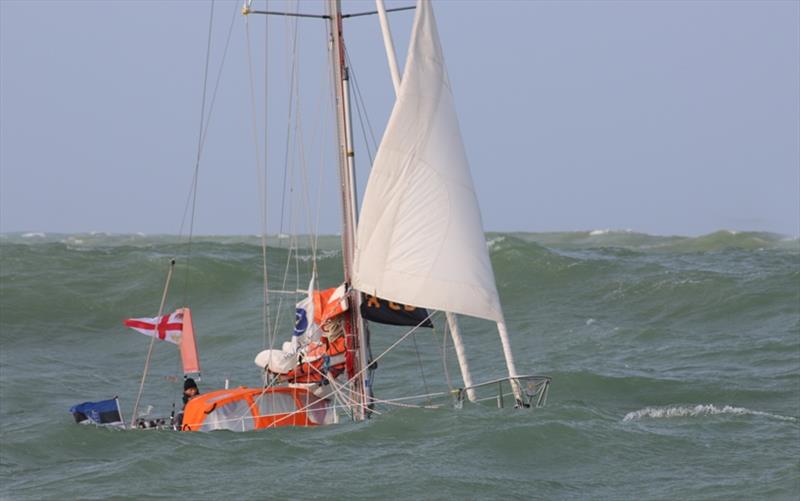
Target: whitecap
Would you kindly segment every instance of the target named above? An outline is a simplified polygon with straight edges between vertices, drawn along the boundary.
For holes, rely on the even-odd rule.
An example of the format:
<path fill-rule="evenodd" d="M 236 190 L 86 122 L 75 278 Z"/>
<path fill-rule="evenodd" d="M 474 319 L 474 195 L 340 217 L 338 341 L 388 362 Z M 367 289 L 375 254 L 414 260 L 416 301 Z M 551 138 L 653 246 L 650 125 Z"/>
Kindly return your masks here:
<path fill-rule="evenodd" d="M 487 241 L 486 244 L 487 247 L 490 251 L 495 250 L 496 246 L 500 244 L 506 240 L 506 236 L 498 236 L 500 237 L 493 238 Z"/>
<path fill-rule="evenodd" d="M 317 261 L 325 259 L 338 257 L 342 251 L 336 250 L 321 250 L 316 253 L 316 257 Z M 303 262 L 308 262 L 312 260 L 314 256 L 307 254 L 297 254 L 296 257 L 299 260 Z"/>
<path fill-rule="evenodd" d="M 598 236 L 614 234 L 630 234 L 634 233 L 634 229 L 627 228 L 625 229 L 596 229 L 589 232 L 589 236 Z"/>
<path fill-rule="evenodd" d="M 768 417 L 785 421 L 797 421 L 797 418 L 789 416 L 782 416 L 761 411 L 751 410 L 746 408 L 727 405 L 722 407 L 718 407 L 712 404 L 700 405 L 691 406 L 680 406 L 648 407 L 626 414 L 623 420 L 625 422 L 639 420 L 646 418 L 653 418 L 651 419 L 682 417 L 692 417 L 725 414 L 740 415 L 751 415 Z"/>

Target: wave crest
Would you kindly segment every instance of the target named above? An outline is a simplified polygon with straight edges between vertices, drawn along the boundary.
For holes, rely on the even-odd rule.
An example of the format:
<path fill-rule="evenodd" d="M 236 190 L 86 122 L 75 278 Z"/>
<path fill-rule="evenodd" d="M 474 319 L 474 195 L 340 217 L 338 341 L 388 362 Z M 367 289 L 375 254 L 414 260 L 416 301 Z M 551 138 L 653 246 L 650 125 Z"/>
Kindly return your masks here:
<path fill-rule="evenodd" d="M 746 408 L 727 405 L 722 407 L 718 407 L 712 404 L 702 404 L 693 406 L 680 406 L 648 407 L 626 414 L 623 420 L 624 422 L 635 421 L 645 418 L 650 418 L 657 419 L 662 418 L 685 417 L 692 417 L 725 414 L 762 416 L 785 421 L 791 421 L 796 422 L 797 418 L 789 416 L 782 416 L 761 411 L 751 410 Z"/>

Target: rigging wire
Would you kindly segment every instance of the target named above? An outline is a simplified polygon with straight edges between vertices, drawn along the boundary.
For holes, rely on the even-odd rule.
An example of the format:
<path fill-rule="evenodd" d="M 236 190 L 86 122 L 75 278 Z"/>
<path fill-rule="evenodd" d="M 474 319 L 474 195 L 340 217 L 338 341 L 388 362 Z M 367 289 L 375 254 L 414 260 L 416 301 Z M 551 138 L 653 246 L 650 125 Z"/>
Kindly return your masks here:
<path fill-rule="evenodd" d="M 286 263 L 283 279 L 283 288 L 286 290 L 293 264 L 295 283 L 294 290 L 307 290 L 307 283 L 300 284 L 301 269 L 305 267 L 306 257 L 300 254 L 299 227 L 304 216 L 311 265 L 310 276 L 318 288 L 319 271 L 318 266 L 318 232 L 320 212 L 320 206 L 312 207 L 310 188 L 310 172 L 309 163 L 306 153 L 314 147 L 318 132 L 324 138 L 324 120 L 312 120 L 316 126 L 311 133 L 311 142 L 307 146 L 304 131 L 304 124 L 299 72 L 299 47 L 297 43 L 297 19 L 287 19 L 287 47 L 291 47 L 290 83 L 290 112 L 287 124 L 287 140 L 285 146 L 285 155 L 281 212 L 281 234 L 285 227 L 290 234 Z M 320 96 L 317 100 L 314 116 L 320 116 L 326 86 L 320 81 Z M 300 194 L 300 197 L 289 197 L 286 201 L 286 195 Z M 320 162 L 321 173 L 325 162 Z M 322 184 L 321 179 L 317 189 L 321 190 Z M 276 335 L 279 323 L 276 320 Z M 279 317 L 283 308 L 279 306 Z M 317 200 L 321 199 L 319 190 Z M 281 298 L 280 305 L 286 298 Z"/>
<path fill-rule="evenodd" d="M 355 99 L 354 102 L 357 117 L 358 117 L 360 128 L 361 129 L 366 151 L 369 161 L 370 167 L 374 161 L 373 157 L 372 150 L 367 139 L 365 126 L 364 123 L 364 119 L 362 116 L 362 111 L 363 103 L 360 103 L 359 99 Z"/>
<path fill-rule="evenodd" d="M 370 121 L 364 99 L 359 86 L 357 76 L 350 59 L 349 53 L 345 47 L 345 55 L 350 71 L 350 75 L 353 81 L 353 87 L 355 91 L 355 101 L 360 124 L 364 138 L 364 141 L 370 161 L 371 166 L 373 162 L 372 150 L 377 152 L 378 147 L 378 143 L 375 136 L 374 129 Z M 367 132 L 369 133 L 371 144 L 367 137 Z M 366 128 L 364 123 L 366 120 Z M 363 119 L 362 116 L 362 109 L 363 111 Z"/>
<path fill-rule="evenodd" d="M 314 238 L 313 247 L 315 254 L 314 259 L 316 263 L 316 251 L 319 247 L 319 233 L 321 209 L 322 192 L 322 188 L 324 184 L 325 164 L 325 149 L 322 145 L 327 133 L 327 126 L 333 120 L 320 120 L 321 125 L 320 138 L 320 147 L 319 172 L 317 182 L 317 195 L 318 205 L 316 211 L 316 219 L 314 223 Z M 333 117 L 333 103 L 330 99 L 330 97 L 326 100 L 324 96 L 329 87 L 325 83 L 323 79 L 320 79 L 319 114 L 323 114 L 322 110 L 326 101 L 330 107 L 327 112 Z M 328 61 L 327 66 L 329 76 L 331 73 L 330 62 L 330 58 L 324 58 Z M 327 27 L 322 26 L 323 36 L 327 36 Z"/>
<path fill-rule="evenodd" d="M 302 213 L 305 214 L 305 223 L 308 236 L 308 244 L 311 254 L 311 276 L 317 279 L 319 278 L 317 256 L 317 227 L 313 225 L 312 218 L 313 211 L 309 191 L 309 170 L 306 155 L 307 148 L 305 143 L 303 131 L 303 115 L 301 106 L 299 76 L 298 70 L 296 68 L 293 80 L 295 87 L 295 104 L 294 113 L 295 119 L 294 144 L 297 157 L 296 161 L 299 169 L 297 180 L 292 172 L 292 192 L 294 192 L 295 182 L 299 182 L 303 209 Z M 295 254 L 295 266 L 296 288 L 300 288 L 299 278 L 301 265 L 300 265 L 299 244 Z M 295 38 L 293 42 L 293 55 L 296 60 L 299 54 L 296 47 L 297 26 L 295 20 Z M 318 99 L 316 112 L 319 116 L 322 99 Z M 319 213 L 319 204 L 316 213 L 318 219 Z M 293 217 L 293 225 L 297 223 Z M 295 227 L 294 235 L 298 234 Z M 312 146 L 314 135 L 312 132 Z M 295 243 L 299 243 L 296 238 Z"/>
<path fill-rule="evenodd" d="M 287 17 L 287 28 L 291 34 L 291 39 L 290 43 L 291 51 L 291 67 L 289 73 L 289 95 L 287 111 L 287 125 L 284 158 L 284 168 L 282 186 L 281 212 L 280 216 L 279 231 L 280 235 L 284 233 L 284 213 L 286 205 L 287 181 L 287 173 L 289 170 L 289 154 L 291 139 L 291 118 L 295 101 L 294 95 L 297 72 L 297 38 L 298 34 L 297 23 L 297 18 L 292 18 L 290 21 Z M 299 4 L 295 4 L 295 12 L 299 8 Z"/>
<path fill-rule="evenodd" d="M 266 263 L 266 202 L 267 196 L 265 186 L 265 176 L 266 165 L 262 166 L 260 150 L 256 108 L 256 101 L 254 76 L 249 22 L 246 18 L 245 25 L 246 49 L 247 56 L 248 76 L 251 104 L 251 117 L 252 135 L 254 143 L 257 175 L 261 208 L 261 237 L 262 259 L 262 269 L 264 284 L 264 304 L 262 312 L 262 317 L 264 345 L 266 347 L 267 336 L 269 333 L 269 347 L 274 346 L 274 337 L 267 330 L 268 290 L 268 281 Z"/>
<path fill-rule="evenodd" d="M 417 344 L 416 339 L 416 333 L 413 334 L 412 340 L 418 363 L 423 384 L 424 391 L 427 393 L 429 392 L 428 385 L 426 379 L 423 365 L 422 361 Z"/>
<path fill-rule="evenodd" d="M 189 263 L 191 258 L 192 245 L 200 162 L 205 141 L 216 98 L 234 23 L 236 10 L 233 11 L 227 37 L 208 112 L 206 118 L 206 106 L 208 86 L 208 79 L 210 64 L 212 44 L 214 9 L 214 1 L 212 0 L 210 6 L 206 53 L 204 69 L 203 88 L 201 102 L 201 109 L 199 125 L 198 145 L 192 179 L 179 230 L 179 238 L 183 233 L 188 211 L 191 203 L 191 216 L 189 233 L 187 243 L 185 277 L 183 291 L 183 305 L 188 304 Z M 176 360 L 177 373 L 181 373 L 180 359 Z M 173 393 L 172 405 L 174 409 L 176 399 Z M 170 274 L 174 265 L 173 258 Z M 141 389 L 137 401 L 141 396 Z M 146 367 L 143 381 L 146 374 Z M 150 355 L 149 350 L 148 363 Z"/>
<path fill-rule="evenodd" d="M 289 96 L 288 100 L 286 126 L 286 138 L 284 146 L 284 165 L 281 196 L 281 209 L 279 223 L 279 233 L 278 248 L 282 247 L 281 236 L 285 234 L 284 230 L 287 187 L 287 178 L 289 178 L 289 185 L 293 186 L 292 180 L 293 171 L 290 167 L 292 136 L 292 122 L 291 118 L 296 101 L 295 97 L 297 74 L 297 39 L 298 35 L 297 18 L 287 18 L 285 24 L 287 37 L 286 44 L 290 49 L 288 72 Z M 287 257 L 283 273 L 282 288 L 286 289 L 293 254 L 297 252 L 294 231 L 290 230 L 292 237 L 288 239 L 287 252 Z M 276 339 L 279 326 L 285 298 L 279 297 L 274 327 L 271 336 Z M 294 218 L 292 209 L 290 205 L 289 216 L 292 227 Z M 299 4 L 295 4 L 295 11 L 299 8 Z M 300 287 L 295 284 L 295 291 Z"/>
<path fill-rule="evenodd" d="M 307 148 L 302 134 L 303 126 L 299 87 L 297 91 L 296 120 L 297 131 L 295 135 L 297 139 L 297 144 L 300 168 L 302 192 L 305 210 L 307 231 L 309 232 L 309 239 L 308 244 L 311 250 L 312 266 L 312 272 L 317 275 L 317 242 L 318 226 L 312 220 L 312 213 L 316 212 L 318 225 L 318 220 L 320 211 L 319 198 L 317 199 L 318 204 L 315 212 L 312 208 L 311 199 L 309 192 L 309 171 L 308 162 L 306 156 L 306 151 L 313 148 L 316 128 L 312 131 L 311 138 L 311 145 Z M 315 115 L 320 117 L 321 113 L 325 84 L 321 84 L 320 95 L 317 100 Z M 316 123 L 324 122 L 324 120 L 317 120 Z"/>
<path fill-rule="evenodd" d="M 269 90 L 268 73 L 269 51 L 269 16 L 265 16 L 264 51 L 264 159 L 263 182 L 261 186 L 262 214 L 262 227 L 261 236 L 262 258 L 263 290 L 262 321 L 263 336 L 262 341 L 262 347 L 267 347 L 267 336 L 271 336 L 269 346 L 272 347 L 274 338 L 270 335 L 272 331 L 270 323 L 271 319 L 269 292 L 269 285 L 267 259 L 267 222 L 268 218 L 267 207 L 267 200 L 268 192 L 267 187 L 268 165 L 268 104 Z M 265 0 L 268 9 L 269 0 Z"/>
<path fill-rule="evenodd" d="M 210 7 L 206 56 L 204 72 L 203 86 L 197 150 L 194 173 L 190 192 L 191 196 L 191 209 L 188 240 L 187 245 L 187 264 L 191 256 L 193 232 L 196 208 L 197 188 L 200 160 L 202 154 L 203 134 L 203 129 L 205 122 L 206 101 L 207 95 L 208 74 L 209 70 L 211 53 L 211 47 L 213 28 L 214 7 L 215 1 L 211 0 Z M 184 290 L 184 297 L 188 298 L 188 285 L 189 275 L 187 266 L 185 275 Z M 183 234 L 183 222 L 182 222 L 179 234 Z"/>
<path fill-rule="evenodd" d="M 447 362 L 447 348 L 448 330 L 449 326 L 445 322 L 445 328 L 443 334 L 443 338 L 442 345 L 440 348 L 444 373 L 448 387 L 452 392 L 453 388 L 452 381 L 449 372 Z M 435 335 L 435 329 L 434 332 Z"/>
<path fill-rule="evenodd" d="M 187 267 L 185 273 L 183 292 L 184 298 L 184 304 L 188 304 L 188 291 L 189 271 L 188 266 L 191 256 L 191 252 L 196 202 L 200 163 L 212 116 L 230 43 L 238 9 L 232 11 L 225 44 L 208 110 L 207 119 L 204 113 L 205 109 L 208 73 L 210 62 L 213 13 L 213 0 L 209 24 L 209 35 L 204 76 L 204 82 L 201 107 L 200 134 L 196 159 L 192 180 L 185 205 L 180 227 L 178 234 L 183 235 L 184 228 L 189 210 L 191 205 L 191 219 L 186 258 Z"/>

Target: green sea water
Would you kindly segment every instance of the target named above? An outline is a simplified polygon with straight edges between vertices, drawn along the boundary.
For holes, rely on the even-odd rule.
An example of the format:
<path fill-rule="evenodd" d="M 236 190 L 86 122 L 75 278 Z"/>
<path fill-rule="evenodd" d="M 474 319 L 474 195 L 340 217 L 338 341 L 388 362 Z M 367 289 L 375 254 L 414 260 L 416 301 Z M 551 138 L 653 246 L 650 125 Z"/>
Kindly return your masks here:
<path fill-rule="evenodd" d="M 519 372 L 553 377 L 547 407 L 525 411 L 480 404 L 454 409 L 447 398 L 415 401 L 442 405 L 436 409 L 381 407 L 370 421 L 313 428 L 248 432 L 181 433 L 165 431 L 117 431 L 75 424 L 67 409 L 76 403 L 119 396 L 125 413 L 130 414 L 141 377 L 149 338 L 121 326 L 125 317 L 156 316 L 169 260 L 178 259 L 166 308 L 192 307 L 203 370 L 201 392 L 231 385 L 259 385 L 259 372 L 252 359 L 264 346 L 261 251 L 258 237 L 203 237 L 194 239 L 189 260 L 185 241 L 170 236 L 5 234 L 0 237 L 0 499 L 138 499 L 143 498 L 234 499 L 363 498 L 456 499 L 797 499 L 800 494 L 800 240 L 771 234 L 721 232 L 694 238 L 597 231 L 593 232 L 488 234 L 487 239 Z M 377 396 L 384 399 L 442 391 L 461 384 L 452 348 L 443 337 L 443 319 L 437 316 L 435 329 L 418 333 L 382 359 L 374 384 Z M 178 354 L 173 344 L 159 343 L 141 404 L 155 415 L 167 415 L 180 393 Z M 504 365 L 498 335 L 489 322 L 461 318 L 473 377 L 477 382 L 504 376 Z M 270 238 L 268 251 L 269 289 L 292 290 L 306 287 L 312 260 L 308 247 L 290 254 L 286 240 Z M 317 254 L 322 286 L 334 286 L 342 279 L 338 237 L 322 237 Z M 294 296 L 271 294 L 270 323 L 282 340 L 290 335 Z M 380 354 L 406 331 L 402 328 L 373 326 L 373 350 Z"/>

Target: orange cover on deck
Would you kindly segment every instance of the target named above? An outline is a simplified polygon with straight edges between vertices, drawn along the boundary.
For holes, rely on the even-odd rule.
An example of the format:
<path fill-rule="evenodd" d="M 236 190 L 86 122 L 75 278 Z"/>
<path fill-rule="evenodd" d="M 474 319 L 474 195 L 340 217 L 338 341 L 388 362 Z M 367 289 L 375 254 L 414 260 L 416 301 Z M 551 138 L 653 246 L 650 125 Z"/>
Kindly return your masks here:
<path fill-rule="evenodd" d="M 284 426 L 314 426 L 318 424 L 309 419 L 306 408 L 310 402 L 320 401 L 304 388 L 274 387 L 267 390 L 255 388 L 238 387 L 240 388 L 218 390 L 197 396 L 188 402 L 185 409 L 183 418 L 182 431 L 203 431 L 203 425 L 210 414 L 219 408 L 238 401 L 246 402 L 250 415 L 245 417 L 252 418 L 253 429 L 259 429 Z M 255 401 L 264 393 L 286 394 L 292 397 L 295 407 L 291 412 L 279 413 L 263 416 L 259 415 L 258 406 Z"/>

